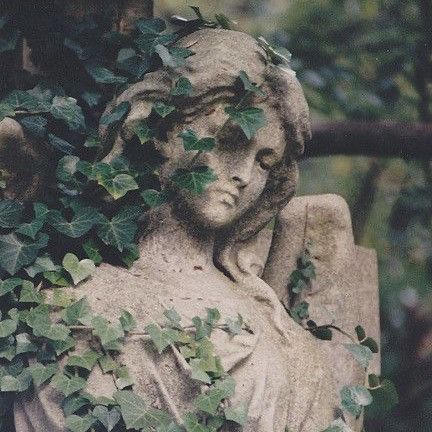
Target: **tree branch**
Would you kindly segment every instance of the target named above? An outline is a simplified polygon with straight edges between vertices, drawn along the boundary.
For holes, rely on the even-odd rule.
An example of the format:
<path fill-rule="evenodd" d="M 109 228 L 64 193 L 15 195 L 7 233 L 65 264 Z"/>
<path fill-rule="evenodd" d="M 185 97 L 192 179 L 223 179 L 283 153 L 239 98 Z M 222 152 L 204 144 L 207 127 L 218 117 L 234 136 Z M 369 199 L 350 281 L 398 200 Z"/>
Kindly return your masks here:
<path fill-rule="evenodd" d="M 432 160 L 432 124 L 420 123 L 379 122 L 341 121 L 335 122 L 314 123 L 312 128 L 313 139 L 306 147 L 304 158 L 334 155 L 359 155 L 379 157 L 398 157 L 406 159 L 415 159 Z"/>

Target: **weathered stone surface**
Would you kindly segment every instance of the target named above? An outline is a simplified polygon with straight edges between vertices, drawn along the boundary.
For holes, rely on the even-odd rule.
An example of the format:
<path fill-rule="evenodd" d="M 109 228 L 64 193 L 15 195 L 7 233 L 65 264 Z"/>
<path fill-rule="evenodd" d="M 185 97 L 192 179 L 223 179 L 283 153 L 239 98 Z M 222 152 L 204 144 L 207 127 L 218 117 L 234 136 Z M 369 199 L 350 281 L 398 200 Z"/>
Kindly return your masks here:
<path fill-rule="evenodd" d="M 218 177 L 201 195 L 177 189 L 176 200 L 148 213 L 149 224 L 139 243 L 141 257 L 129 271 L 106 264 L 101 265 L 92 279 L 71 290 L 75 297 L 87 297 L 94 311 L 112 321 L 116 320 L 122 309 L 129 310 L 138 320 L 138 332 L 151 322 L 161 322 L 163 310 L 174 306 L 186 323 L 210 307 L 217 307 L 224 318 L 242 315 L 252 330 L 232 338 L 217 329 L 212 339 L 225 367 L 237 381 L 237 391 L 232 402 L 246 401 L 250 418 L 243 432 L 284 432 L 287 425 L 291 432 L 322 432 L 337 415 L 338 398 L 333 379 L 334 362 L 323 345 L 288 317 L 275 292 L 282 297 L 293 263 L 303 244 L 297 240 L 305 231 L 301 221 L 307 220 L 312 239 L 316 239 L 317 248 L 312 254 L 322 258 L 322 263 L 317 261 L 320 282 L 330 281 L 333 274 L 340 275 L 350 262 L 346 257 L 346 248 L 356 251 L 348 232 L 349 220 L 336 217 L 338 211 L 331 207 L 325 216 L 308 219 L 300 204 L 285 208 L 281 214 L 270 256 L 269 266 L 265 271 L 269 284 L 258 277 L 263 267 L 251 260 L 246 249 L 238 248 L 239 242 L 250 242 L 287 203 L 294 194 L 297 178 L 296 158 L 309 136 L 309 120 L 306 102 L 293 72 L 267 64 L 264 53 L 253 38 L 240 33 L 223 30 L 203 30 L 186 37 L 179 44 L 193 50 L 195 54 L 178 73 L 190 79 L 194 88 L 194 95 L 182 104 L 181 113 L 175 121 L 158 124 L 164 132 L 149 150 L 157 152 L 165 159 L 160 173 L 163 185 L 171 188 L 170 177 L 176 168 L 190 166 L 193 154 L 184 151 L 179 135 L 186 127 L 195 130 L 200 137 L 217 135 L 217 146 L 212 152 L 202 154 L 194 163 L 211 167 Z M 127 340 L 119 361 L 128 366 L 136 382 L 135 391 L 147 399 L 151 406 L 166 409 L 178 420 L 201 390 L 189 380 L 190 371 L 174 350 L 163 356 L 157 355 L 147 337 L 135 336 Z M 139 83 L 131 86 L 115 102 L 131 102 L 131 111 L 121 127 L 104 131 L 106 162 L 120 154 L 129 139 L 134 122 L 147 118 L 155 101 L 168 101 L 172 77 L 170 71 L 165 70 L 149 74 Z M 59 395 L 52 387 L 46 386 L 18 399 L 15 408 L 17 432 L 64 431 L 64 421 L 59 404 Z M 252 105 L 262 108 L 268 122 L 251 141 L 246 140 L 239 129 L 227 120 L 223 107 L 236 101 L 235 85 L 240 70 L 246 71 L 253 81 L 261 83 L 268 96 L 255 98 Z M 349 287 L 320 285 L 314 287 L 312 306 L 315 314 L 315 298 L 322 293 L 320 304 L 324 303 L 351 326 L 351 318 L 342 314 L 340 296 L 353 304 L 355 287 L 353 282 Z M 88 390 L 97 395 L 110 396 L 115 390 L 111 377 L 94 370 L 91 375 Z M 89 335 L 83 333 L 76 351 L 81 352 L 89 343 Z M 291 219 L 297 235 L 286 236 Z M 235 427 L 229 425 L 224 432 L 236 432 Z M 331 244 L 335 254 L 329 255 L 327 243 Z"/>

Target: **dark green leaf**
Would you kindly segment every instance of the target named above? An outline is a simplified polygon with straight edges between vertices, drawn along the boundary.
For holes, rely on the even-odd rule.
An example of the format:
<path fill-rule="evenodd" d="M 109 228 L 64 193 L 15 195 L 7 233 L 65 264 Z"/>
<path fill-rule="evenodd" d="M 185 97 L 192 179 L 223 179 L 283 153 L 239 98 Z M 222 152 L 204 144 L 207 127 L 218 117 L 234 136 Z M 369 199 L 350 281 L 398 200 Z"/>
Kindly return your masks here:
<path fill-rule="evenodd" d="M 373 355 L 371 351 L 368 347 L 360 345 L 361 344 L 344 344 L 344 347 L 353 354 L 354 357 L 359 363 L 363 368 L 367 369 L 371 360 L 372 360 Z"/>
<path fill-rule="evenodd" d="M 70 378 L 63 374 L 58 374 L 51 380 L 51 384 L 59 391 L 66 396 L 70 396 L 70 395 L 79 391 L 85 388 L 86 384 L 86 380 L 80 377 L 74 376 Z"/>
<path fill-rule="evenodd" d="M 210 151 L 214 148 L 216 144 L 216 140 L 212 137 L 208 137 L 199 139 L 195 131 L 191 129 L 187 129 L 179 135 L 183 140 L 183 146 L 186 151 Z"/>
<path fill-rule="evenodd" d="M 16 201 L 10 200 L 0 200 L 0 228 L 13 228 L 18 226 L 21 220 L 22 212 L 23 212 L 23 208 L 22 204 Z"/>
<path fill-rule="evenodd" d="M 0 102 L 0 121 L 7 117 L 14 117 L 15 115 L 15 111 L 14 107 L 7 103 Z"/>
<path fill-rule="evenodd" d="M 170 345 L 178 340 L 179 332 L 173 329 L 162 329 L 154 324 L 149 324 L 145 329 L 148 334 L 149 334 L 159 353 L 160 354 Z"/>
<path fill-rule="evenodd" d="M 100 120 L 100 124 L 103 125 L 108 126 L 115 123 L 121 122 L 125 117 L 128 113 L 130 109 L 130 103 L 126 101 L 122 102 L 118 105 L 109 113 L 103 115 Z"/>
<path fill-rule="evenodd" d="M 71 305 L 65 308 L 62 312 L 62 318 L 69 326 L 73 325 L 88 324 L 91 320 L 92 313 L 90 305 L 87 299 L 84 297 L 79 300 Z"/>
<path fill-rule="evenodd" d="M 362 345 L 369 348 L 372 352 L 373 353 L 377 353 L 379 352 L 379 348 L 378 344 L 373 338 L 369 337 L 368 337 L 360 343 Z"/>
<path fill-rule="evenodd" d="M 55 96 L 53 100 L 52 105 L 50 111 L 51 115 L 56 118 L 64 121 L 71 130 L 75 131 L 80 132 L 84 131 L 86 127 L 85 120 L 83 112 L 81 108 L 77 103 L 76 99 L 69 97 L 65 97 Z"/>
<path fill-rule="evenodd" d="M 83 417 L 75 415 L 71 415 L 65 418 L 65 425 L 68 431 L 73 432 L 87 432 L 97 420 L 96 418 L 89 414 Z"/>
<path fill-rule="evenodd" d="M 249 92 L 255 93 L 261 96 L 266 96 L 266 93 L 262 90 L 254 83 L 251 81 L 249 77 L 245 71 L 241 71 L 239 75 L 239 77 L 246 91 Z"/>
<path fill-rule="evenodd" d="M 86 65 L 86 69 L 89 74 L 97 83 L 102 84 L 124 84 L 128 81 L 126 77 L 116 75 L 112 72 L 104 67 L 92 65 Z"/>
<path fill-rule="evenodd" d="M 217 176 L 216 176 L 211 168 L 205 166 L 202 166 L 191 169 L 193 170 L 182 169 L 178 169 L 173 175 L 171 179 L 176 185 L 193 193 L 198 194 L 203 192 L 209 184 L 217 180 Z"/>
<path fill-rule="evenodd" d="M 151 65 L 150 57 L 146 55 L 138 55 L 134 49 L 130 48 L 125 48 L 120 50 L 117 58 L 117 66 L 120 71 L 126 72 L 132 75 L 138 79 L 142 78 L 145 73 L 150 69 Z"/>
<path fill-rule="evenodd" d="M 129 332 L 135 329 L 137 325 L 137 323 L 135 319 L 132 315 L 132 314 L 125 310 L 122 310 L 121 315 L 119 319 L 123 329 L 125 332 Z"/>
<path fill-rule="evenodd" d="M 33 221 L 29 223 L 25 223 L 20 225 L 16 231 L 16 232 L 24 235 L 34 240 L 39 232 L 43 227 L 47 217 L 48 213 L 48 208 L 45 204 L 41 203 L 34 203 L 33 205 L 34 217 Z"/>
<path fill-rule="evenodd" d="M 238 108 L 231 106 L 225 107 L 225 111 L 230 117 L 230 119 L 241 127 L 246 137 L 250 140 L 256 133 L 256 132 L 266 124 L 266 120 L 265 115 L 262 109 L 253 107 L 247 108 Z"/>
<path fill-rule="evenodd" d="M 40 363 L 33 363 L 29 368 L 31 375 L 36 386 L 39 386 L 43 384 L 56 374 L 58 367 L 58 363 L 51 363 L 45 366 Z"/>
<path fill-rule="evenodd" d="M 124 421 L 127 429 L 140 429 L 146 426 L 145 421 L 145 415 L 147 407 L 143 399 L 131 391 L 120 391 L 114 394 L 114 398 L 119 405 L 121 410 L 121 414 Z"/>
<path fill-rule="evenodd" d="M 158 191 L 150 189 L 142 192 L 141 195 L 144 201 L 150 208 L 154 208 L 159 206 L 167 202 L 169 199 L 168 193 L 165 191 Z"/>
<path fill-rule="evenodd" d="M 248 414 L 248 409 L 246 404 L 242 404 L 237 406 L 225 408 L 224 412 L 227 420 L 232 421 L 242 426 L 247 422 Z"/>
<path fill-rule="evenodd" d="M 16 287 L 21 286 L 22 282 L 23 282 L 22 279 L 18 278 L 9 278 L 4 281 L 0 281 L 0 296 L 2 296 L 8 293 L 13 291 Z"/>
<path fill-rule="evenodd" d="M 149 19 L 139 19 L 136 23 L 136 27 L 141 33 L 146 34 L 157 34 L 162 33 L 165 29 L 166 31 L 166 24 L 164 20 L 160 18 L 151 18 Z"/>
<path fill-rule="evenodd" d="M 79 355 L 73 355 L 69 357 L 65 366 L 83 368 L 91 372 L 101 355 L 93 350 L 89 350 Z"/>
<path fill-rule="evenodd" d="M 98 406 L 94 408 L 92 413 L 94 417 L 98 419 L 108 432 L 111 432 L 119 422 L 121 418 L 120 412 L 116 407 L 110 410 L 106 407 L 102 406 Z"/>
<path fill-rule="evenodd" d="M 171 95 L 174 96 L 189 96 L 193 93 L 193 88 L 191 83 L 189 79 L 185 77 L 180 77 L 176 82 L 174 87 L 171 91 Z"/>
<path fill-rule="evenodd" d="M 79 284 L 81 282 L 89 277 L 94 273 L 95 269 L 95 265 L 93 261 L 89 259 L 84 259 L 80 261 L 73 253 L 69 253 L 65 255 L 62 263 L 65 270 L 69 273 L 72 278 L 75 285 Z"/>
<path fill-rule="evenodd" d="M 45 234 L 38 234 L 35 241 L 31 241 L 23 240 L 15 234 L 9 234 L 0 236 L 0 266 L 10 274 L 13 275 L 23 267 L 30 264 L 35 260 L 40 249 L 44 248 L 48 242 L 48 236 Z"/>
<path fill-rule="evenodd" d="M 53 148 L 58 151 L 65 154 L 71 154 L 75 152 L 75 147 L 63 139 L 53 134 L 48 134 L 48 138 L 49 142 L 52 147 Z"/>
<path fill-rule="evenodd" d="M 156 101 L 153 106 L 153 110 L 161 117 L 164 118 L 176 110 L 176 107 L 172 105 L 168 105 L 161 101 Z"/>
<path fill-rule="evenodd" d="M 354 385 L 352 386 L 344 386 L 341 391 L 340 396 L 341 394 L 342 405 L 343 409 L 356 417 L 360 416 L 364 407 L 370 405 L 373 399 L 369 391 L 366 387 L 359 385 Z"/>

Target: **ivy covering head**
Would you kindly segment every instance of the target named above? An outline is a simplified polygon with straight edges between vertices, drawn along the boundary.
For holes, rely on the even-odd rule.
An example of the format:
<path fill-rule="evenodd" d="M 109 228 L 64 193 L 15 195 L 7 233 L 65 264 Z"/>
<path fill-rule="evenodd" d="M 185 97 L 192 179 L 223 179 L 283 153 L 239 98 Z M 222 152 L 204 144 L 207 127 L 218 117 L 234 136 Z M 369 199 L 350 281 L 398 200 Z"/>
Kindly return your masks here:
<path fill-rule="evenodd" d="M 121 154 L 132 140 L 141 135 L 141 140 L 148 149 L 156 149 L 164 160 L 159 173 L 162 189 L 178 185 L 179 173 L 195 167 L 196 176 L 189 180 L 206 181 L 211 184 L 197 187 L 210 192 L 198 194 L 176 187 L 176 207 L 194 221 L 196 227 L 219 230 L 216 259 L 231 274 L 229 253 L 231 246 L 256 234 L 293 196 L 297 180 L 296 157 L 302 153 L 305 141 L 310 137 L 309 113 L 301 88 L 292 70 L 271 64 L 265 52 L 256 40 L 246 34 L 225 30 L 206 29 L 198 31 L 180 40 L 176 48 L 187 52 L 188 56 L 183 66 L 175 69 L 168 68 L 147 74 L 143 80 L 124 91 L 115 102 L 116 107 L 129 102 L 130 110 L 122 126 L 102 131 L 104 142 L 105 161 L 109 161 Z M 224 197 L 211 195 L 216 190 L 228 195 Z M 174 112 L 174 105 L 181 107 Z"/>

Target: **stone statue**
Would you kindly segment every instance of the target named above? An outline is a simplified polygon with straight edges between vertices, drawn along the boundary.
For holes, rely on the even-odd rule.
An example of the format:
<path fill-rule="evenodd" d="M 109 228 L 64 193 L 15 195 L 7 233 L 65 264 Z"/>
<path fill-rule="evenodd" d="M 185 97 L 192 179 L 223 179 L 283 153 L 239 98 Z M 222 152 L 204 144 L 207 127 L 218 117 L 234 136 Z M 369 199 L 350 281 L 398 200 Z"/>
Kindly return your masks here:
<path fill-rule="evenodd" d="M 256 275 L 261 271 L 251 271 L 244 248 L 290 200 L 294 194 L 298 175 L 296 160 L 310 136 L 308 109 L 300 86 L 293 72 L 267 63 L 264 52 L 253 38 L 241 33 L 225 30 L 201 30 L 182 39 L 178 44 L 195 52 L 179 72 L 191 81 L 195 91 L 174 121 L 164 126 L 166 134 L 155 141 L 154 148 L 164 160 L 161 171 L 162 184 L 170 189 L 169 177 L 176 168 L 188 166 L 193 156 L 185 152 L 178 136 L 185 128 L 192 128 L 201 136 L 217 136 L 216 149 L 200 156 L 196 163 L 212 167 L 218 178 L 201 194 L 195 195 L 184 190 L 177 191 L 175 200 L 149 211 L 139 244 L 140 257 L 130 270 L 102 264 L 91 279 L 70 290 L 76 298 L 87 297 L 94 311 L 110 320 L 117 319 L 122 309 L 130 311 L 138 321 L 138 331 L 153 322 L 161 322 L 164 309 L 176 308 L 185 323 L 209 308 L 218 308 L 224 318 L 242 314 L 251 331 L 234 337 L 218 329 L 211 336 L 225 369 L 237 381 L 236 394 L 229 403 L 247 402 L 249 420 L 242 430 L 246 432 L 321 432 L 341 415 L 330 355 L 317 340 L 289 317 L 281 303 L 284 282 L 275 275 L 289 275 L 292 268 L 273 258 L 265 274 L 266 280 L 277 280 L 277 291 Z M 200 390 L 189 378 L 189 371 L 174 348 L 164 355 L 158 355 L 148 338 L 133 335 L 127 339 L 119 360 L 128 367 L 136 382 L 134 390 L 146 399 L 151 406 L 167 410 L 178 422 Z M 131 111 L 120 128 L 104 131 L 106 162 L 122 153 L 125 143 L 132 138 L 131 127 L 137 120 L 148 118 L 154 101 L 167 100 L 171 86 L 171 72 L 165 70 L 148 74 L 142 81 L 128 88 L 114 103 L 131 102 Z M 14 413 L 17 432 L 64 431 L 64 420 L 60 406 L 61 396 L 49 385 L 17 399 Z M 268 122 L 249 142 L 234 124 L 226 123 L 224 107 L 235 100 L 235 82 L 241 70 L 245 70 L 253 82 L 262 83 L 266 96 L 256 98 L 253 103 L 264 110 Z M 96 369 L 91 373 L 87 390 L 97 396 L 111 396 L 116 390 L 112 379 Z M 78 353 L 87 347 L 91 336 L 83 332 L 76 349 Z"/>

